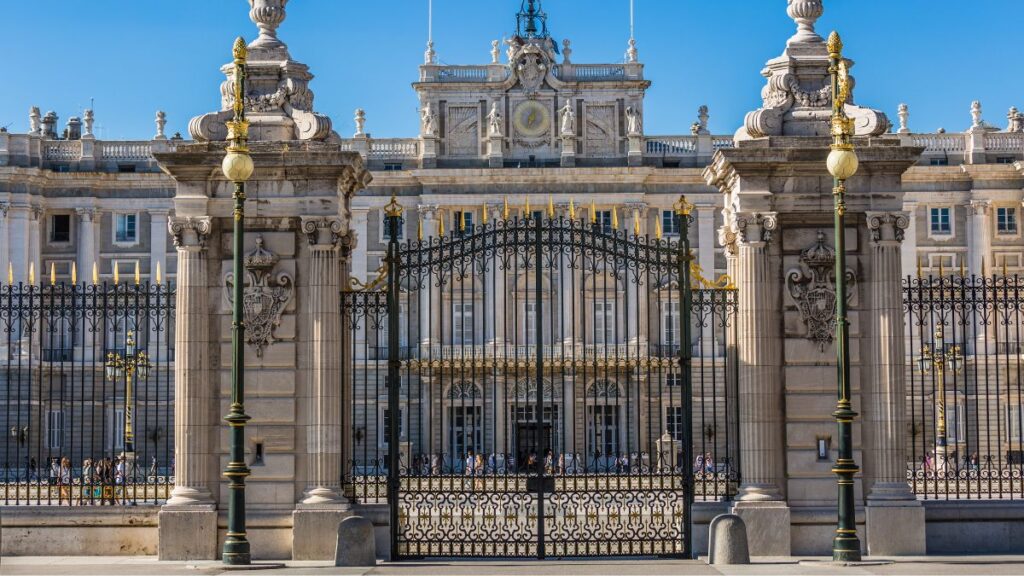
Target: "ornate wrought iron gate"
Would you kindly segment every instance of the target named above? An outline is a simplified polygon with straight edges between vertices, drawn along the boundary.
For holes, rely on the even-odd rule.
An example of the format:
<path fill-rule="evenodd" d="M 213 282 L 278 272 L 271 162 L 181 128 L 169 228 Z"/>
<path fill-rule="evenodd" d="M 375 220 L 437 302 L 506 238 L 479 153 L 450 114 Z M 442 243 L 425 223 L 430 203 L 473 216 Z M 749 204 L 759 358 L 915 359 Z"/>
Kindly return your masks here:
<path fill-rule="evenodd" d="M 704 499 L 729 498 L 737 481 L 734 376 L 723 353 L 731 330 L 734 293 L 730 288 L 691 290 L 688 206 L 681 200 L 672 226 L 680 240 L 662 239 L 660 219 L 656 235 L 641 235 L 638 217 L 631 231 L 618 230 L 617 215 L 590 211 L 589 219 L 577 219 L 572 206 L 564 217 L 538 212 L 512 216 L 506 212 L 473 229 L 457 214 L 453 232 L 400 243 L 404 222 L 397 202 L 387 208 L 386 290 L 349 293 L 345 296 L 350 352 L 362 368 L 346 384 L 352 407 L 351 455 L 345 475 L 350 494 L 357 500 L 390 503 L 393 558 L 438 557 L 688 556 L 690 552 L 690 508 L 695 495 Z"/>

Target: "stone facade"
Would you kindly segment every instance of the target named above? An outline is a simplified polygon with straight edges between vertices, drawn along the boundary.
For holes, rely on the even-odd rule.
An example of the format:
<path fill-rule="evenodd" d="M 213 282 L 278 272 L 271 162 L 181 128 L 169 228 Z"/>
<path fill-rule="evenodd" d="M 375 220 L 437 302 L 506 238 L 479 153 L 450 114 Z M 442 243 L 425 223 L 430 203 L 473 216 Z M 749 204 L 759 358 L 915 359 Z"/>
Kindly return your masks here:
<path fill-rule="evenodd" d="M 266 346 L 248 345 L 248 434 L 250 523 L 254 552 L 270 557 L 325 558 L 338 521 L 351 512 L 338 484 L 347 427 L 340 411 L 342 359 L 325 353 L 340 341 L 337 293 L 351 281 L 373 280 L 384 256 L 383 206 L 395 195 L 406 211 L 405 238 L 457 227 L 457 218 L 481 219 L 485 203 L 495 215 L 506 198 L 517 208 L 571 203 L 634 214 L 642 235 L 662 226 L 681 192 L 697 206 L 691 240 L 707 277 L 729 272 L 740 288 L 740 390 L 743 485 L 735 510 L 757 534 L 750 539 L 752 554 L 819 554 L 827 549 L 834 521 L 834 480 L 827 462 L 815 458 L 817 439 L 832 435 L 835 380 L 831 347 L 809 339 L 801 303 L 784 281 L 791 271 L 806 270 L 806 251 L 834 244 L 831 229 L 831 182 L 826 172 L 828 102 L 824 45 L 814 28 L 822 2 L 790 0 L 790 13 L 799 28 L 779 57 L 767 62 L 762 102 L 733 136 L 707 132 L 708 108 L 698 110 L 689 135 L 645 135 L 642 104 L 649 84 L 633 39 L 626 63 L 589 65 L 572 62 L 569 40 L 557 51 L 550 37 L 514 38 L 503 53 L 494 43 L 488 65 L 439 66 L 431 46 L 414 87 L 420 100 L 419 135 L 403 139 L 375 139 L 364 129 L 373 122 L 357 110 L 355 136 L 342 139 L 327 116 L 314 111 L 309 69 L 294 60 L 276 34 L 286 3 L 265 1 L 251 14 L 261 33 L 251 45 L 254 179 L 249 183 L 249 253 L 273 254 L 272 279 L 289 278 L 295 294 L 283 303 Z M 152 141 L 102 142 L 92 134 L 93 113 L 69 121 L 65 138 L 56 135 L 56 116 L 33 110 L 29 134 L 0 133 L 0 270 L 19 282 L 54 266 L 59 279 L 71 279 L 73 263 L 79 281 L 113 279 L 115 262 L 125 276 L 138 264 L 144 278 L 172 280 L 178 291 L 175 355 L 175 488 L 159 517 L 162 558 L 209 558 L 218 553 L 214 533 L 223 528 L 225 436 L 220 416 L 228 411 L 230 319 L 225 287 L 230 280 L 230 184 L 219 177 L 232 79 L 227 68 L 221 110 L 192 120 L 189 140 L 163 136 L 163 113 Z M 979 103 L 965 133 L 913 133 L 908 109 L 900 107 L 898 128 L 880 111 L 853 105 L 847 113 L 857 119 L 862 175 L 853 180 L 847 242 L 855 286 L 851 304 L 855 404 L 863 415 L 855 430 L 856 460 L 864 465 L 857 492 L 867 520 L 866 546 L 871 553 L 922 553 L 926 516 L 904 482 L 904 377 L 900 333 L 898 278 L 942 268 L 981 273 L 1003 267 L 1011 274 L 1024 270 L 1020 223 L 1024 185 L 1024 120 L 1013 110 L 1005 131 L 987 126 Z M 942 541 L 951 540 L 953 510 L 938 510 Z M 153 552 L 153 537 L 131 533 L 132 550 Z M 423 344 L 450 344 L 450 334 L 429 334 Z M 898 534 L 883 527 L 909 526 Z"/>

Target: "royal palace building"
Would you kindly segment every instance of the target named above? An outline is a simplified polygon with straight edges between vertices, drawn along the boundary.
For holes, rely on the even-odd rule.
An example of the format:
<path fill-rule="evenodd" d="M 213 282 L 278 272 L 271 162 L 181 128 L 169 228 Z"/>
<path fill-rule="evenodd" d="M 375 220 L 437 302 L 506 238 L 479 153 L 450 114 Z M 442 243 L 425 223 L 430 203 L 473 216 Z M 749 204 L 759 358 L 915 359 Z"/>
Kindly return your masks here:
<path fill-rule="evenodd" d="M 692 475 L 685 552 L 703 549 L 709 518 L 734 507 L 749 522 L 755 554 L 817 554 L 828 548 L 834 523 L 835 290 L 832 180 L 825 170 L 833 101 L 829 48 L 813 26 L 824 10 L 820 0 L 788 0 L 797 31 L 765 65 L 762 103 L 733 134 L 712 134 L 707 127 L 714 102 L 676 120 L 680 132 L 661 136 L 645 131 L 645 96 L 653 87 L 634 37 L 604 63 L 576 63 L 571 40 L 556 41 L 539 1 L 524 1 L 510 39 L 483 47 L 479 64 L 440 65 L 432 41 L 409 78 L 419 101 L 418 132 L 406 138 L 373 138 L 371 117 L 356 109 L 353 134 L 341 133 L 339 116 L 314 108 L 313 76 L 277 35 L 287 1 L 249 0 L 261 35 L 248 46 L 247 110 L 257 174 L 247 187 L 246 295 L 250 541 L 266 557 L 320 558 L 335 520 L 356 511 L 373 518 L 388 548 L 387 484 L 395 450 L 409 486 L 472 476 L 476 492 L 498 491 L 488 479 L 550 474 L 556 496 L 572 478 L 585 477 L 584 493 L 612 477 Z M 46 500 L 96 504 L 83 524 L 163 558 L 213 558 L 227 490 L 217 473 L 227 461 L 227 436 L 219 429 L 230 398 L 230 189 L 218 171 L 234 103 L 234 76 L 227 66 L 220 110 L 193 118 L 187 135 L 165 133 L 166 115 L 157 111 L 154 137 L 130 142 L 97 139 L 93 111 L 67 118 L 32 107 L 25 135 L 0 129 L 0 413 L 0 505 L 5 507 L 5 551 L 22 554 L 43 551 L 25 535 L 41 525 L 22 508 Z M 870 553 L 925 553 L 964 539 L 956 514 L 970 516 L 990 536 L 1020 525 L 989 505 L 1024 497 L 1021 356 L 1024 322 L 1016 277 L 1024 271 L 1024 112 L 993 113 L 971 102 L 957 131 L 914 132 L 906 104 L 889 115 L 851 97 L 844 110 L 854 120 L 862 170 L 852 182 L 848 247 L 855 403 L 862 414 L 854 433 L 859 521 Z M 466 527 L 465 548 L 446 547 L 410 528 L 395 536 L 397 555 L 537 555 L 536 548 L 495 544 Z M 122 456 L 140 490 L 91 491 L 99 462 L 115 471 Z M 552 527 L 549 555 L 633 553 L 604 543 L 571 548 Z M 131 527 L 101 513 L 118 499 L 140 503 Z M 430 524 L 430 513 L 409 508 L 389 518 L 415 526 Z M 57 491 L 62 459 L 69 458 L 75 490 Z M 635 550 L 675 555 L 685 548 L 661 542 Z M 654 490 L 639 480 L 624 490 Z M 951 506 L 985 501 L 963 513 Z M 397 393 L 387 374 L 400 373 Z"/>

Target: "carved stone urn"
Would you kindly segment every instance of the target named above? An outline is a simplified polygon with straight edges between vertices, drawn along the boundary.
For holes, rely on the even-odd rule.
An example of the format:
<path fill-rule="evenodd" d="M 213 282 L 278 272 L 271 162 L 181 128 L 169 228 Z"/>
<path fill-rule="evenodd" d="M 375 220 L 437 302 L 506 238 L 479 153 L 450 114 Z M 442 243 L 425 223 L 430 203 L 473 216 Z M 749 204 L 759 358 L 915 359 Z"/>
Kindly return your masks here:
<path fill-rule="evenodd" d="M 816 33 L 814 27 L 817 20 L 823 15 L 824 9 L 822 0 L 788 0 L 787 14 L 797 23 L 797 33 L 788 40 L 787 44 L 814 42 L 823 42 L 821 36 Z"/>
<path fill-rule="evenodd" d="M 274 49 L 286 46 L 277 38 L 277 29 L 286 17 L 286 5 L 289 0 L 248 0 L 251 8 L 249 14 L 250 18 L 257 26 L 260 32 L 258 38 L 249 47 Z"/>

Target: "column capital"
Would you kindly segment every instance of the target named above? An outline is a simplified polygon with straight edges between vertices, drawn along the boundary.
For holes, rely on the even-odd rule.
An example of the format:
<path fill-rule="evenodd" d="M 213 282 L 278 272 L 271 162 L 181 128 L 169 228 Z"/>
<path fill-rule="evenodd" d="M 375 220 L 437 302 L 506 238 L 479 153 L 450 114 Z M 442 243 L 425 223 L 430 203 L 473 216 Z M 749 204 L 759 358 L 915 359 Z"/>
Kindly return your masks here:
<path fill-rule="evenodd" d="M 725 249 L 727 255 L 735 256 L 737 248 L 737 233 L 733 227 L 727 222 L 718 228 L 718 239 L 719 245 Z"/>
<path fill-rule="evenodd" d="M 44 213 L 44 208 L 40 205 L 30 205 L 30 220 L 34 221 L 38 221 L 42 217 Z"/>
<path fill-rule="evenodd" d="M 650 206 L 647 202 L 641 201 L 626 201 L 623 206 L 625 210 L 638 211 L 642 213 L 647 210 Z"/>
<path fill-rule="evenodd" d="M 93 207 L 82 207 L 74 209 L 76 213 L 82 221 L 89 222 L 95 221 L 100 214 L 100 209 Z"/>
<path fill-rule="evenodd" d="M 899 243 L 904 240 L 905 232 L 910 225 L 910 213 L 901 211 L 897 212 L 870 212 L 866 212 L 867 226 L 871 235 L 872 242 L 876 243 L 887 242 L 894 242 Z"/>
<path fill-rule="evenodd" d="M 439 216 L 440 207 L 435 204 L 421 204 L 417 206 L 417 211 L 422 218 L 427 219 L 431 219 L 435 218 Z"/>
<path fill-rule="evenodd" d="M 344 224 L 341 218 L 333 216 L 301 216 L 301 228 L 311 246 L 316 247 L 333 249 L 337 247 L 344 233 Z"/>
<path fill-rule="evenodd" d="M 6 218 L 8 212 L 11 206 L 11 202 L 4 201 L 0 203 L 0 217 Z"/>
<path fill-rule="evenodd" d="M 744 244 L 765 243 L 770 243 L 774 233 L 778 227 L 777 212 L 737 212 L 733 215 L 734 221 L 734 228 L 739 242 Z"/>
<path fill-rule="evenodd" d="M 147 209 L 148 214 L 152 217 L 166 217 L 170 215 L 171 210 L 168 208 L 156 208 L 152 209 Z"/>
<path fill-rule="evenodd" d="M 196 248 L 205 250 L 212 226 L 212 222 L 209 216 L 199 217 L 173 217 L 168 220 L 168 230 L 173 237 L 176 248 L 181 249 Z"/>
<path fill-rule="evenodd" d="M 972 215 L 981 216 L 987 215 L 992 203 L 988 200 L 972 200 L 968 203 L 968 207 L 972 210 Z"/>

